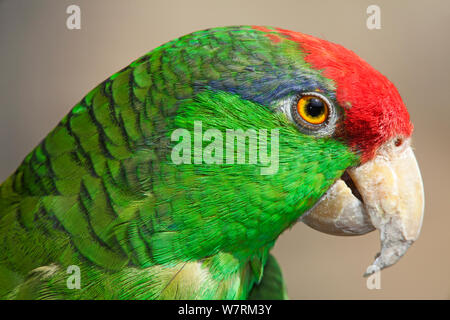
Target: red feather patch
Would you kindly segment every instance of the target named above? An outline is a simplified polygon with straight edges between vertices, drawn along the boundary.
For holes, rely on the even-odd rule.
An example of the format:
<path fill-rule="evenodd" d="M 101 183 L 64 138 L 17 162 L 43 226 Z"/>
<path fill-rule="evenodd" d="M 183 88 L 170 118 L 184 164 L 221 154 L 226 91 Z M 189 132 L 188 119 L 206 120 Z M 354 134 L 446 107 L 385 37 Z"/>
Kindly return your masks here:
<path fill-rule="evenodd" d="M 345 117 L 343 135 L 351 147 L 358 149 L 362 152 L 362 162 L 366 161 L 372 158 L 379 147 L 388 140 L 396 136 L 410 137 L 413 127 L 410 121 L 409 114 L 395 86 L 383 75 L 372 67 L 353 52 L 340 45 L 300 33 L 278 28 L 274 29 L 259 30 L 273 33 L 275 31 L 289 39 L 299 43 L 302 51 L 306 53 L 305 60 L 314 68 L 322 71 L 322 75 L 334 81 L 336 86 L 336 98 L 340 105 L 345 108 Z"/>

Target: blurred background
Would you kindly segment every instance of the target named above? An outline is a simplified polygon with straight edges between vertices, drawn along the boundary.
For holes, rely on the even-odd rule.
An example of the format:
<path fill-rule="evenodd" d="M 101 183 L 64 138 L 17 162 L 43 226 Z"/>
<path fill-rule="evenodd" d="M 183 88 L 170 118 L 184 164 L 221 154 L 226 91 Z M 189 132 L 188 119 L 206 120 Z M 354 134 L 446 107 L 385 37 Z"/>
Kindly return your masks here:
<path fill-rule="evenodd" d="M 195 0 L 133 1 L 103 0 L 90 1 L 72 0 L 0 0 L 0 182 L 12 173 L 24 157 L 88 91 L 106 78 L 145 53 L 174 38 L 200 29 L 230 25 L 269 25 L 302 32 L 341 44 L 355 52 L 384 74 L 396 85 L 408 108 L 415 126 L 414 145 L 424 181 L 426 197 L 425 216 L 421 236 L 399 263 L 381 273 L 381 289 L 369 290 L 362 275 L 379 249 L 379 233 L 375 232 L 364 236 L 347 238 L 325 235 L 300 224 L 285 232 L 278 241 L 274 250 L 283 270 L 291 299 L 450 299 L 450 123 L 449 91 L 450 87 L 450 1 L 441 0 L 413 1 L 359 1 L 247 0 L 205 1 Z M 66 29 L 66 8 L 73 3 L 81 7 L 81 30 Z M 377 4 L 381 10 L 381 30 L 369 30 L 366 26 L 367 6 Z"/>

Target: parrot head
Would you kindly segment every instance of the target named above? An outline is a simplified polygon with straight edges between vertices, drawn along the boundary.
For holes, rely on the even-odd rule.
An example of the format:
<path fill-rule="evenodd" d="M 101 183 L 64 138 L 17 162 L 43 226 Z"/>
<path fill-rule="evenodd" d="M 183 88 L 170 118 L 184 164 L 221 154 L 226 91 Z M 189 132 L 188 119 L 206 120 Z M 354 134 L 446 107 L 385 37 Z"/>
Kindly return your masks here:
<path fill-rule="evenodd" d="M 278 28 L 250 26 L 216 28 L 191 33 L 158 47 L 107 79 L 85 96 L 29 156 L 5 185 L 25 186 L 22 192 L 40 195 L 57 191 L 58 196 L 44 201 L 48 212 L 75 219 L 63 210 L 79 198 L 101 222 L 107 210 L 116 219 L 99 223 L 106 228 L 101 233 L 109 242 L 113 237 L 135 264 L 146 266 L 172 264 L 218 256 L 219 266 L 232 260 L 243 265 L 257 256 L 264 258 L 281 233 L 300 220 L 318 231 L 336 235 L 359 235 L 378 229 L 381 235 L 381 251 L 368 273 L 393 265 L 419 236 L 424 208 L 424 195 L 420 172 L 411 147 L 412 125 L 406 108 L 397 90 L 390 81 L 351 51 L 339 45 L 307 35 Z M 106 193 L 110 205 L 106 210 L 93 199 Z M 89 235 L 89 231 L 74 230 L 70 218 L 63 227 L 77 234 Z M 102 255 L 91 254 L 89 259 L 102 266 Z M 85 251 L 91 247 L 78 244 Z"/>
<path fill-rule="evenodd" d="M 271 265 L 269 252 L 280 234 L 299 221 L 319 231 L 334 235 L 360 235 L 376 230 L 380 232 L 381 250 L 367 271 L 367 275 L 395 264 L 419 236 L 424 209 L 424 194 L 421 176 L 411 145 L 412 126 L 408 112 L 396 88 L 388 79 L 351 51 L 339 45 L 307 35 L 278 28 L 253 26 L 215 28 L 191 33 L 160 46 L 111 76 L 88 93 L 25 159 L 19 167 L 0 187 L 0 266 L 12 280 L 6 296 L 26 297 L 28 293 L 38 291 L 46 297 L 59 297 L 60 291 L 37 290 L 41 284 L 34 275 L 43 270 L 55 270 L 62 266 L 82 266 L 89 289 L 74 290 L 74 298 L 90 297 L 201 298 L 248 298 L 255 283 L 262 283 L 264 268 Z M 45 271 L 48 283 L 57 283 L 66 272 Z M 269 278 L 279 278 L 279 269 L 273 259 Z"/>
<path fill-rule="evenodd" d="M 366 275 L 394 264 L 417 238 L 421 228 L 424 209 L 424 195 L 421 175 L 411 145 L 411 136 L 413 129 L 408 112 L 395 86 L 384 76 L 352 52 L 338 45 L 309 36 L 286 30 L 277 29 L 279 33 L 298 43 L 306 55 L 305 60 L 313 68 L 321 71 L 322 76 L 334 82 L 335 103 L 341 108 L 341 118 L 334 130 L 334 137 L 343 141 L 348 147 L 359 155 L 358 163 L 346 169 L 343 174 L 318 202 L 315 207 L 302 217 L 303 222 L 320 231 L 337 235 L 356 235 L 379 229 L 381 234 L 381 251 Z"/>
<path fill-rule="evenodd" d="M 259 161 L 254 165 L 231 165 L 227 160 L 206 163 L 193 161 L 176 169 L 184 177 L 195 177 L 187 184 L 188 178 L 180 179 L 174 187 L 176 195 L 187 191 L 193 200 L 186 205 L 200 212 L 203 222 L 179 240 L 201 238 L 201 246 L 234 251 L 249 248 L 255 249 L 273 241 L 287 228 L 299 220 L 319 231 L 336 235 L 360 235 L 378 229 L 381 235 L 381 250 L 368 274 L 392 265 L 403 255 L 419 235 L 424 207 L 424 196 L 421 176 L 411 145 L 412 126 L 408 112 L 396 88 L 388 79 L 351 51 L 339 45 L 307 35 L 278 28 L 252 26 L 219 28 L 196 32 L 169 43 L 166 47 L 167 54 L 157 55 L 160 63 L 177 79 L 179 88 L 182 83 L 189 83 L 190 91 L 184 96 L 176 94 L 177 84 L 173 86 L 177 100 L 177 112 L 173 128 L 185 128 L 193 133 L 195 122 L 201 123 L 203 132 L 212 129 L 224 133 L 231 129 L 256 129 L 268 134 L 275 129 L 279 135 L 266 144 L 257 144 L 260 156 L 262 145 L 278 153 L 276 169 L 272 174 L 261 174 Z M 179 225 L 192 218 L 185 206 L 183 218 L 177 219 Z M 210 132 L 199 145 L 212 141 Z M 183 230 L 191 229 L 186 225 Z"/>

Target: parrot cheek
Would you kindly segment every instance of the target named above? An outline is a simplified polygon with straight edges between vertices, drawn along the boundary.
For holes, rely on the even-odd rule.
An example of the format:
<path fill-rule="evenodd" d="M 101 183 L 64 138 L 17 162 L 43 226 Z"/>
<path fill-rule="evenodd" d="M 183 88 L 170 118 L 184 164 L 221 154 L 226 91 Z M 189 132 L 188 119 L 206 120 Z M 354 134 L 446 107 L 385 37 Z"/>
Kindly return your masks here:
<path fill-rule="evenodd" d="M 364 234 L 375 229 L 380 230 L 381 244 L 381 251 L 377 256 L 373 264 L 368 268 L 367 275 L 395 264 L 406 252 L 419 235 L 422 223 L 424 208 L 424 192 L 420 171 L 409 141 L 405 141 L 401 146 L 396 146 L 395 140 L 391 140 L 380 148 L 373 159 L 357 167 L 349 168 L 341 179 L 337 180 L 324 197 L 301 220 L 308 225 L 317 230 L 334 235 L 353 235 Z M 351 179 L 344 178 L 348 175 Z"/>

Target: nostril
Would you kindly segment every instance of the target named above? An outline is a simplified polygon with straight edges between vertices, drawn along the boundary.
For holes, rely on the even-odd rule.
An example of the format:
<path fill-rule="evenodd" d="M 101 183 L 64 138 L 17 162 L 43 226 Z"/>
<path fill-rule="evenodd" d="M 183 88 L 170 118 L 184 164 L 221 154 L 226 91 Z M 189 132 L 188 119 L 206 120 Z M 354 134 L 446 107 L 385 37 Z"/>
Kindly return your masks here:
<path fill-rule="evenodd" d="M 397 138 L 394 142 L 395 146 L 398 147 L 402 145 L 403 143 L 403 139 L 401 138 Z"/>

